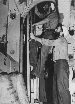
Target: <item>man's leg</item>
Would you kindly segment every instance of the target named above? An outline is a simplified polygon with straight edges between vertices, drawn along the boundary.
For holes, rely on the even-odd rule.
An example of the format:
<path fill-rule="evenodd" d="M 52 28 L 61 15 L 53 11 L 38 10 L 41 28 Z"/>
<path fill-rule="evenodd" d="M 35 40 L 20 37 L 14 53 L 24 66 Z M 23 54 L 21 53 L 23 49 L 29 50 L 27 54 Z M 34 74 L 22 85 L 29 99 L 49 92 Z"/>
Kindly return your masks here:
<path fill-rule="evenodd" d="M 45 62 L 48 55 L 49 47 L 47 46 L 42 46 L 41 53 L 41 62 L 40 73 L 41 73 L 43 69 L 44 71 L 45 66 Z"/>
<path fill-rule="evenodd" d="M 67 63 L 66 61 L 66 63 L 63 61 L 62 60 L 60 64 L 59 62 L 59 67 L 56 73 L 57 73 L 57 86 L 58 98 L 59 104 L 71 104 L 71 98 L 69 90 L 69 67 Z"/>
<path fill-rule="evenodd" d="M 54 71 L 53 80 L 53 102 L 54 104 L 58 104 L 57 91 L 57 86 L 56 79 L 56 75 Z"/>

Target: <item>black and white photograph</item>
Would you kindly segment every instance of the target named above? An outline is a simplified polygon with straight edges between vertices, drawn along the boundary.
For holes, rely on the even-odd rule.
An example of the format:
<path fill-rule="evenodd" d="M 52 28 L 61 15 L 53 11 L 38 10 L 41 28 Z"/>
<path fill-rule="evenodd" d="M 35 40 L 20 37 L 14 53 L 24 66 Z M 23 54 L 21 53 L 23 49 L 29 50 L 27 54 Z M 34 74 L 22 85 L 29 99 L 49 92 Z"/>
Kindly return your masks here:
<path fill-rule="evenodd" d="M 0 0 L 0 104 L 75 104 L 75 0 Z"/>

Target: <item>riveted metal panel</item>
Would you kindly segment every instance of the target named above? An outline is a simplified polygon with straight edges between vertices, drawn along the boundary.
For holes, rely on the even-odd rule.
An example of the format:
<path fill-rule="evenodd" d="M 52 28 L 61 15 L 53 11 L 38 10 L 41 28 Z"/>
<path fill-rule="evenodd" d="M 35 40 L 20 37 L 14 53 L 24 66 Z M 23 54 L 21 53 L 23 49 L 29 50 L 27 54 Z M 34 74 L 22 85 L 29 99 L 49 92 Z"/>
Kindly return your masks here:
<path fill-rule="evenodd" d="M 8 41 L 7 48 L 7 54 L 11 56 L 15 61 L 19 62 L 19 46 L 20 32 L 20 15 L 17 15 L 16 19 L 10 21 L 9 24 L 8 28 L 7 41 Z"/>

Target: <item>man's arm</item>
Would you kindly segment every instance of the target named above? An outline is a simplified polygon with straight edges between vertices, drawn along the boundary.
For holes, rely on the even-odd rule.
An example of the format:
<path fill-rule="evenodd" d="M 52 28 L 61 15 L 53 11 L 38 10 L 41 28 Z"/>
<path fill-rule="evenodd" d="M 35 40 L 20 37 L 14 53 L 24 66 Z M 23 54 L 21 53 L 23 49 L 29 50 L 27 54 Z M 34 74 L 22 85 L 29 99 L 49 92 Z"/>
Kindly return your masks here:
<path fill-rule="evenodd" d="M 52 40 L 41 38 L 35 37 L 35 40 L 39 42 L 43 45 L 50 46 L 54 46 L 54 41 L 56 40 Z"/>
<path fill-rule="evenodd" d="M 51 40 L 42 38 L 41 41 L 42 41 L 42 45 L 50 46 L 54 46 L 54 44 L 55 40 Z"/>
<path fill-rule="evenodd" d="M 37 25 L 41 25 L 46 23 L 50 21 L 47 17 L 46 19 L 45 19 L 40 22 L 34 24 L 31 26 Z"/>
<path fill-rule="evenodd" d="M 32 33 L 31 35 L 31 39 L 35 39 L 34 40 L 39 42 L 43 45 L 50 46 L 55 46 L 56 40 L 52 40 L 41 38 L 35 37 Z"/>

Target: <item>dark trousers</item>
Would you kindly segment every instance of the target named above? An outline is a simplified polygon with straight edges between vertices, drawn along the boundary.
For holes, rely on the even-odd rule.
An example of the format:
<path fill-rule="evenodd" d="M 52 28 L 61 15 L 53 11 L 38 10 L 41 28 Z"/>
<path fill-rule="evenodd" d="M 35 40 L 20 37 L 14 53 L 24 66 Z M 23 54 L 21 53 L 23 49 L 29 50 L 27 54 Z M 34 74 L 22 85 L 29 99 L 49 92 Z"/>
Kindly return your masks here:
<path fill-rule="evenodd" d="M 59 59 L 59 61 L 58 59 L 54 65 L 54 70 L 53 83 L 53 100 L 54 104 L 71 104 L 71 98 L 69 90 L 69 66 L 67 60 L 63 59 Z"/>

